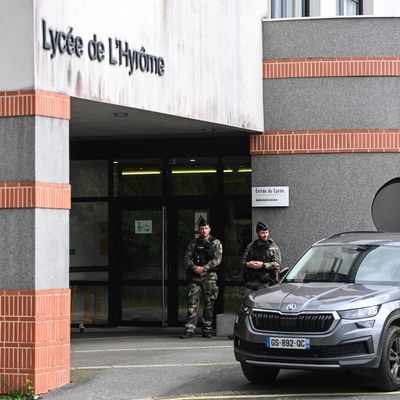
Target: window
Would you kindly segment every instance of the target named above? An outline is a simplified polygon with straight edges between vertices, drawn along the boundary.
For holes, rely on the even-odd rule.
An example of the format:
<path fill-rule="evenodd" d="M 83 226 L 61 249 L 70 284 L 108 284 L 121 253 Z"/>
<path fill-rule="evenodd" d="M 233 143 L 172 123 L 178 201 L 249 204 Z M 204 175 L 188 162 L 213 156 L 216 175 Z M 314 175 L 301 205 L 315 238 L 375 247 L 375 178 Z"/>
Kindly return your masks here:
<path fill-rule="evenodd" d="M 362 15 L 362 0 L 337 0 L 337 7 L 336 14 L 338 15 L 347 16 L 358 15 Z"/>
<path fill-rule="evenodd" d="M 400 178 L 396 178 L 388 182 L 379 189 L 373 201 L 372 208 L 372 218 L 377 230 L 387 232 L 400 232 L 400 208 L 398 207 L 400 196 Z"/>
<path fill-rule="evenodd" d="M 213 195 L 217 193 L 218 182 L 217 175 L 217 157 L 183 157 L 181 158 L 173 158 L 169 159 L 169 166 L 171 182 L 170 190 L 172 195 L 183 196 Z"/>
<path fill-rule="evenodd" d="M 302 17 L 309 16 L 309 0 L 271 0 L 271 18 L 297 18 Z"/>
<path fill-rule="evenodd" d="M 71 161 L 70 166 L 70 178 L 72 189 L 72 197 L 104 197 L 108 195 L 108 164 L 107 160 L 77 160 L 75 161 Z"/>
<path fill-rule="evenodd" d="M 114 160 L 114 196 L 127 197 L 160 196 L 162 193 L 162 163 L 161 159 L 138 159 L 134 160 Z"/>
<path fill-rule="evenodd" d="M 95 268 L 99 266 L 108 266 L 108 202 L 72 202 L 70 222 L 70 267 L 88 267 Z"/>
<path fill-rule="evenodd" d="M 244 157 L 225 157 L 223 160 L 224 166 L 223 170 L 224 184 L 224 193 L 231 195 L 235 194 L 240 194 L 245 195 L 251 193 L 251 164 L 250 157 L 242 156 Z"/>

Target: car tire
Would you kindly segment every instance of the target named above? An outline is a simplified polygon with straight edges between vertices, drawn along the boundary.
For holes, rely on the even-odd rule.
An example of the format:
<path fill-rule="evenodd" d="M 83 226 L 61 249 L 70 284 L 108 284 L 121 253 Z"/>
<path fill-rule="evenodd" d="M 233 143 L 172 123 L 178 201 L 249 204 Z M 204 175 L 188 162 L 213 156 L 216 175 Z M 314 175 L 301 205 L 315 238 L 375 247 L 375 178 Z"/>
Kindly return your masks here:
<path fill-rule="evenodd" d="M 381 360 L 375 378 L 375 384 L 378 389 L 385 391 L 394 391 L 400 389 L 400 327 L 396 326 L 391 326 L 386 331 L 384 335 L 383 340 Z"/>
<path fill-rule="evenodd" d="M 250 382 L 258 384 L 269 384 L 273 382 L 281 369 L 277 368 L 259 367 L 249 365 L 242 361 L 241 365 L 242 371 L 244 375 Z"/>

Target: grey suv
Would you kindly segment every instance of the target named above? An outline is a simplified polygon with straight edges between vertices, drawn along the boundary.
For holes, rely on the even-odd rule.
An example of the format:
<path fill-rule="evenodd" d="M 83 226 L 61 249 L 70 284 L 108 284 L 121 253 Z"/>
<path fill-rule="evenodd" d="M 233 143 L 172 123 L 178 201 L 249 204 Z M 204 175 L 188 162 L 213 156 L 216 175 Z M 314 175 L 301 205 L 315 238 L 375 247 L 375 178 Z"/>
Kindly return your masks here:
<path fill-rule="evenodd" d="M 234 346 L 235 356 L 248 380 L 255 383 L 271 383 L 281 369 L 348 369 L 371 372 L 379 389 L 392 391 L 400 389 L 400 234 L 369 232 L 346 232 L 321 240 L 308 249 L 298 261 L 287 273 L 279 284 L 251 293 L 245 300 L 236 318 Z"/>

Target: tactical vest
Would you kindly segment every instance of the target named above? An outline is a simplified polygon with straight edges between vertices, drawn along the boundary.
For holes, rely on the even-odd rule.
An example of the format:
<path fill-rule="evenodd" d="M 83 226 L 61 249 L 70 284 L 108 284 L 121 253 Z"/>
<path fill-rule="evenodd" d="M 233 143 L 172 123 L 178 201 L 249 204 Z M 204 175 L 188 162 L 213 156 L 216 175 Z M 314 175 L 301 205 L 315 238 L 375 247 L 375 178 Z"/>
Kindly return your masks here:
<path fill-rule="evenodd" d="M 208 262 L 214 258 L 214 248 L 212 244 L 215 240 L 215 238 L 210 236 L 208 240 L 203 240 L 203 238 L 196 239 L 195 247 L 192 260 L 195 265 L 202 266 L 206 265 Z"/>
<path fill-rule="evenodd" d="M 272 241 L 270 240 L 266 240 L 268 241 L 264 244 L 260 245 L 256 244 L 258 240 L 254 241 L 250 248 L 250 250 L 247 257 L 247 261 L 261 261 L 265 263 L 271 262 L 272 258 L 270 252 L 269 253 L 269 248 L 272 243 Z"/>
<path fill-rule="evenodd" d="M 247 256 L 247 261 L 260 261 L 264 263 L 268 263 L 272 261 L 272 257 L 269 250 L 270 246 L 273 242 L 269 240 L 264 244 L 258 245 L 256 239 L 251 246 L 249 252 Z M 266 271 L 263 269 L 256 269 L 246 268 L 243 276 L 244 284 L 250 281 L 255 281 L 264 284 L 271 284 L 275 283 L 275 278 L 274 274 L 270 271 Z"/>

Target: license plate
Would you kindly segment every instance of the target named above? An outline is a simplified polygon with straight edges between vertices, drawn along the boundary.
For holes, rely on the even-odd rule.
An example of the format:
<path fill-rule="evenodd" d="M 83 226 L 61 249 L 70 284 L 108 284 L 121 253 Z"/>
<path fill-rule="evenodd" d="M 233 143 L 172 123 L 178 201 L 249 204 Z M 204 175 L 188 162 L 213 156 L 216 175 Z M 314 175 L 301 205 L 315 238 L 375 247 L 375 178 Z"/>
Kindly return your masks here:
<path fill-rule="evenodd" d="M 310 339 L 306 338 L 299 338 L 277 337 L 267 337 L 266 340 L 266 347 L 269 348 L 293 349 L 304 349 L 309 350 L 310 348 Z"/>

